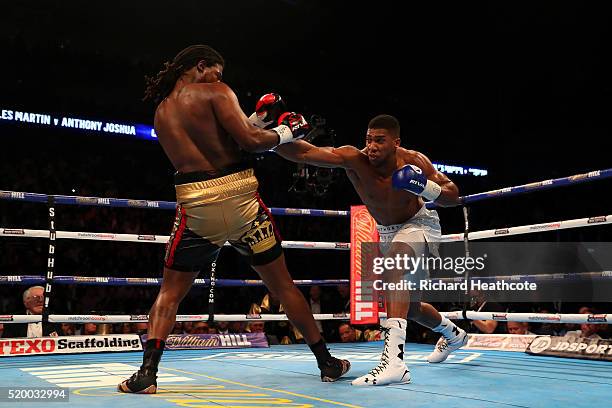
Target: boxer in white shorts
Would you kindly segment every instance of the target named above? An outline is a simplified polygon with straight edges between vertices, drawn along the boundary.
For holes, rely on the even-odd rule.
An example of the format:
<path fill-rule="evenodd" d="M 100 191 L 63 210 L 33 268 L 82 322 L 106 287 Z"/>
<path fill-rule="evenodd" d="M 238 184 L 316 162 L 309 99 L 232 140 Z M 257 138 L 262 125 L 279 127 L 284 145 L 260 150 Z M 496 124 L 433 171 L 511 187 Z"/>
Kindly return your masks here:
<path fill-rule="evenodd" d="M 440 236 L 440 225 L 436 211 L 426 210 L 424 200 L 433 201 L 440 206 L 454 206 L 459 204 L 459 190 L 447 176 L 437 171 L 427 157 L 421 153 L 400 147 L 400 127 L 397 119 L 389 115 L 378 115 L 369 122 L 366 138 L 366 148 L 360 150 L 352 146 L 334 147 L 318 147 L 301 140 L 275 149 L 278 154 L 291 161 L 319 166 L 344 168 L 359 196 L 376 222 L 385 257 L 393 257 L 397 255 L 420 256 L 425 249 L 431 250 Z M 366 374 L 354 380 L 351 384 L 361 386 L 409 383 L 411 379 L 409 370 L 403 360 L 407 319 L 413 320 L 442 335 L 428 359 L 431 364 L 444 361 L 451 352 L 467 343 L 467 334 L 442 315 L 428 303 L 411 301 L 411 293 L 407 290 L 386 290 L 387 320 L 381 323 L 385 341 L 380 363 Z M 384 280 L 396 283 L 405 274 L 405 270 L 385 271 Z"/>

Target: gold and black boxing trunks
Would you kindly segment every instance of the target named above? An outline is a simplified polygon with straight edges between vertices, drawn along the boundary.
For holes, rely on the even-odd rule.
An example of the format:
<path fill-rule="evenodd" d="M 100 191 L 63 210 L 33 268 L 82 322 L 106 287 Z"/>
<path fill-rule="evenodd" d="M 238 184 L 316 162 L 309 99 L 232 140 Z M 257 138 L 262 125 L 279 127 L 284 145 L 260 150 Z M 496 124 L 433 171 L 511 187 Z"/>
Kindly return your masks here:
<path fill-rule="evenodd" d="M 233 172 L 228 171 L 212 174 L 205 172 L 179 173 L 175 174 L 177 204 L 176 217 L 169 241 L 166 248 L 165 266 L 180 271 L 196 271 L 209 268 L 211 263 L 215 261 L 222 246 L 228 241 L 242 255 L 247 257 L 252 265 L 261 265 L 269 263 L 282 255 L 281 239 L 276 230 L 270 213 L 257 192 L 258 182 L 251 167 L 243 170 L 232 169 Z"/>

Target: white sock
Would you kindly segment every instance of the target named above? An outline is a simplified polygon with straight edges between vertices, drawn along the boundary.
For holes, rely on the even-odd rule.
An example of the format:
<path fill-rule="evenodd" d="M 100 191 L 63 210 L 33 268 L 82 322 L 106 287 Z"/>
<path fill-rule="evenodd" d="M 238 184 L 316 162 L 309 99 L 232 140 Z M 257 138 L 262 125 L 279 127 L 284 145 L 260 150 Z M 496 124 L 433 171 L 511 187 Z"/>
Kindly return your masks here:
<path fill-rule="evenodd" d="M 441 314 L 441 323 L 436 327 L 432 329 L 433 331 L 441 334 L 448 340 L 454 339 L 455 337 L 459 335 L 459 328 L 451 321 L 447 318 Z"/>

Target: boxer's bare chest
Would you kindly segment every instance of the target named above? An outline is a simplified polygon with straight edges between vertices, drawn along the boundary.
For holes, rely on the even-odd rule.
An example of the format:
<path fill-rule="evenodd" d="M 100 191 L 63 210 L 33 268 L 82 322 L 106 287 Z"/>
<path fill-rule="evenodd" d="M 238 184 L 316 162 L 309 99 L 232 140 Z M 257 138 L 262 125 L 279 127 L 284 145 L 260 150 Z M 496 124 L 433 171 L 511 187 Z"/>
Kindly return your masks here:
<path fill-rule="evenodd" d="M 362 201 L 370 213 L 379 224 L 386 225 L 403 223 L 413 217 L 422 205 L 418 197 L 413 194 L 406 191 L 393 189 L 391 182 L 391 174 L 387 175 L 379 175 L 369 164 L 365 163 L 352 169 L 347 169 L 346 172 L 348 177 Z M 400 167 L 404 165 L 403 162 Z"/>

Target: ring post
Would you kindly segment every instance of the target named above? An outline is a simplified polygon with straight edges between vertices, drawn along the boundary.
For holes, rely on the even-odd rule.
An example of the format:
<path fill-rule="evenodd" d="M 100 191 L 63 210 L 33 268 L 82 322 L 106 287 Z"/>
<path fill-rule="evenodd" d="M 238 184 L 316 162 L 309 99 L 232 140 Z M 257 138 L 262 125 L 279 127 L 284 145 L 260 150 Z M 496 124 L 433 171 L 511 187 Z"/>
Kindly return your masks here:
<path fill-rule="evenodd" d="M 463 239 L 464 243 L 464 247 L 466 259 L 470 257 L 469 242 L 469 211 L 465 201 L 462 208 L 464 219 L 464 235 Z M 466 283 L 466 288 L 464 292 L 465 300 L 464 298 L 462 314 L 465 319 L 466 317 L 466 312 L 468 307 L 468 303 L 471 301 L 470 296 L 470 281 L 469 270 L 466 269 L 464 279 Z"/>
<path fill-rule="evenodd" d="M 43 303 L 43 309 L 42 314 L 43 324 L 47 322 L 50 312 L 50 301 L 55 267 L 54 269 L 56 241 L 55 216 L 55 196 L 49 195 L 47 200 L 49 227 L 49 245 L 47 265 L 47 272 L 45 278 L 45 285 Z"/>

